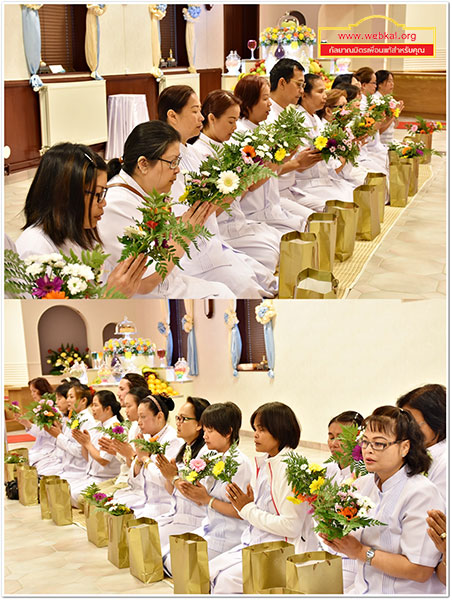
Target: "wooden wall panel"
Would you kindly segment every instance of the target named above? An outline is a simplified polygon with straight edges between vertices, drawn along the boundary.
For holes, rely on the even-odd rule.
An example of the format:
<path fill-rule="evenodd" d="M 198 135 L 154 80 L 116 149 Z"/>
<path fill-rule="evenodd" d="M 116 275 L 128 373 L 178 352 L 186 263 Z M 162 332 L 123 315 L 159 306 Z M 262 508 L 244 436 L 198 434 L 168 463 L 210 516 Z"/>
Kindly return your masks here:
<path fill-rule="evenodd" d="M 222 70 L 219 68 L 214 68 L 212 69 L 207 69 L 199 70 L 200 78 L 200 99 L 202 103 L 205 98 L 210 91 L 221 89 L 221 80 Z"/>
<path fill-rule="evenodd" d="M 394 72 L 394 95 L 399 100 L 404 100 L 405 106 L 402 116 L 422 116 L 429 119 L 446 119 L 446 73 Z"/>

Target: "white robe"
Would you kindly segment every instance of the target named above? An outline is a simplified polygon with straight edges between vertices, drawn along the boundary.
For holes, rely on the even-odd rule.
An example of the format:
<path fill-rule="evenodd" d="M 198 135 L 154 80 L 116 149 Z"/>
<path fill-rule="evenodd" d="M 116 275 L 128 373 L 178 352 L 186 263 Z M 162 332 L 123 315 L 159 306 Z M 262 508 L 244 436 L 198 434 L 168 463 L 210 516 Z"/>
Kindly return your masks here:
<path fill-rule="evenodd" d="M 107 204 L 104 210 L 104 214 L 98 226 L 99 233 L 104 244 L 105 251 L 111 255 L 110 259 L 116 264 L 119 260 L 123 247 L 117 238 L 122 236 L 126 227 L 135 225 L 134 218 L 140 220 L 142 216 L 139 210 L 142 202 L 141 197 L 127 189 L 119 187 L 113 187 L 107 191 Z M 135 298 L 156 298 L 160 297 L 169 298 L 206 298 L 210 297 L 229 298 L 234 296 L 227 286 L 221 283 L 207 282 L 192 276 L 175 266 L 168 276 L 148 294 L 144 295 L 136 294 Z M 122 169 L 119 174 L 109 181 L 109 185 L 120 183 L 125 183 L 135 189 L 142 195 L 147 196 L 146 192 Z M 150 275 L 155 272 L 155 268 L 151 264 L 145 275 Z"/>
<path fill-rule="evenodd" d="M 79 477 L 83 478 L 86 472 L 87 462 L 82 454 L 82 446 L 73 438 L 71 428 L 67 425 L 56 439 L 56 444 L 62 456 L 61 462 L 60 473 L 55 473 L 66 479 Z M 91 433 L 99 424 L 94 418 L 89 407 L 78 413 L 78 418 L 81 423 L 81 431 L 86 430 Z"/>
<path fill-rule="evenodd" d="M 386 130 L 382 133 L 380 131 L 380 140 L 382 144 L 387 146 L 393 142 L 394 140 L 394 132 L 396 123 L 397 122 L 393 121 L 392 122 Z M 373 96 L 375 98 L 380 98 L 384 96 L 378 91 L 377 90 Z"/>
<path fill-rule="evenodd" d="M 379 130 L 370 139 L 367 143 L 362 146 L 360 154 L 358 158 L 358 163 L 371 172 L 380 172 L 389 175 L 389 165 L 388 148 L 381 142 Z M 363 96 L 360 107 L 361 112 L 365 112 L 367 105 L 367 96 Z"/>
<path fill-rule="evenodd" d="M 241 208 L 240 197 L 230 204 L 231 215 L 225 211 L 217 217 L 218 227 L 223 239 L 235 249 L 243 252 L 261 263 L 273 273 L 279 261 L 279 253 L 280 233 L 275 229 L 264 223 L 254 221 L 247 219 Z M 206 157 L 214 154 L 210 144 L 221 146 L 221 144 L 210 139 L 205 134 L 201 133 L 199 138 L 192 146 Z"/>
<path fill-rule="evenodd" d="M 435 444 L 427 449 L 428 453 L 432 456 L 432 463 L 428 473 L 428 479 L 434 483 L 444 501 L 446 502 L 447 496 L 447 482 L 448 460 L 447 440 L 446 439 Z"/>

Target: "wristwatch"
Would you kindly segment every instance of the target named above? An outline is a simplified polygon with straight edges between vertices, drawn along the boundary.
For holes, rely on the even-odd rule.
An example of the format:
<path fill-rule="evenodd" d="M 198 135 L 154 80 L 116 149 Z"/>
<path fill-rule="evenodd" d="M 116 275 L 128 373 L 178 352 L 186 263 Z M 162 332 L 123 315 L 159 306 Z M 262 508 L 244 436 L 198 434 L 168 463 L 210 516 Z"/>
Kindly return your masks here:
<path fill-rule="evenodd" d="M 366 556 L 366 563 L 370 565 L 375 555 L 376 550 L 374 547 L 370 547 L 368 551 L 367 549 Z"/>

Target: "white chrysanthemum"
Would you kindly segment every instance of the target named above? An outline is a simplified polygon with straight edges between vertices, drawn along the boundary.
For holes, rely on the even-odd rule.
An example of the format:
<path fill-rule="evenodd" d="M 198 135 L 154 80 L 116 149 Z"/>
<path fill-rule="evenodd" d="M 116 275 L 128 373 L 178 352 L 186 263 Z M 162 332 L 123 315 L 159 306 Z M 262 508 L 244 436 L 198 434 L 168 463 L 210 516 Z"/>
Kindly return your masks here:
<path fill-rule="evenodd" d="M 126 226 L 124 230 L 124 234 L 132 237 L 135 236 L 143 237 L 147 234 L 143 231 L 134 226 Z"/>
<path fill-rule="evenodd" d="M 25 264 L 27 265 L 31 265 L 33 263 L 42 263 L 42 255 L 30 255 L 24 259 Z"/>
<path fill-rule="evenodd" d="M 47 255 L 47 260 L 50 261 L 55 262 L 53 263 L 58 262 L 62 260 L 62 257 L 60 253 L 54 252 L 56 253 L 51 253 Z"/>
<path fill-rule="evenodd" d="M 210 173 L 207 171 L 201 171 L 200 174 L 208 177 L 210 176 Z"/>
<path fill-rule="evenodd" d="M 87 287 L 87 286 L 86 282 L 81 279 L 77 277 L 72 277 L 68 280 L 67 284 L 70 293 L 75 294 L 77 294 L 83 292 Z"/>
<path fill-rule="evenodd" d="M 82 277 L 87 280 L 95 279 L 94 278 L 94 273 L 92 269 L 92 268 L 87 265 L 81 264 L 83 265 L 78 265 L 78 276 Z"/>
<path fill-rule="evenodd" d="M 357 516 L 358 518 L 362 518 L 367 516 L 367 512 L 368 512 L 366 508 L 360 508 L 358 512 L 357 511 Z"/>
<path fill-rule="evenodd" d="M 44 267 L 42 263 L 38 262 L 34 262 L 26 268 L 26 272 L 28 275 L 35 276 L 43 272 Z"/>
<path fill-rule="evenodd" d="M 78 268 L 77 270 L 78 265 L 74 264 L 67 264 L 62 268 L 62 272 L 61 272 L 63 276 L 77 276 L 78 274 Z"/>
<path fill-rule="evenodd" d="M 239 186 L 240 180 L 237 174 L 230 170 L 221 173 L 216 183 L 217 188 L 224 194 L 226 195 L 230 194 L 236 190 Z"/>

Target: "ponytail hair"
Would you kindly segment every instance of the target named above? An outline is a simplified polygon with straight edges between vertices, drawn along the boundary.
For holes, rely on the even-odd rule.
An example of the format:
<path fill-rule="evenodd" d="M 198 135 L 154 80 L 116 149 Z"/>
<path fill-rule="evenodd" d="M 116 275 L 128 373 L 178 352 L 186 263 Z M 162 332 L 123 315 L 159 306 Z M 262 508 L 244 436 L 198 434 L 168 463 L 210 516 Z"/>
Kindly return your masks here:
<path fill-rule="evenodd" d="M 376 408 L 371 415 L 365 419 L 364 426 L 372 431 L 382 432 L 388 435 L 396 435 L 396 441 L 403 441 L 408 440 L 411 444 L 408 452 L 404 459 L 404 463 L 408 468 L 408 476 L 412 476 L 418 474 L 427 473 L 431 465 L 432 459 L 428 454 L 424 446 L 424 437 L 420 428 L 414 418 L 409 412 L 397 407 L 388 405 Z"/>
<path fill-rule="evenodd" d="M 121 406 L 114 393 L 108 390 L 101 390 L 96 392 L 95 396 L 98 398 L 99 402 L 104 409 L 110 407 L 114 416 L 121 422 L 124 420 L 120 412 Z"/>
<path fill-rule="evenodd" d="M 138 405 L 147 404 L 149 409 L 152 414 L 156 415 L 160 412 L 162 412 L 164 416 L 165 422 L 167 421 L 170 410 L 171 411 L 175 408 L 175 404 L 171 397 L 163 394 L 153 395 L 148 394 L 148 395 L 139 401 Z"/>

